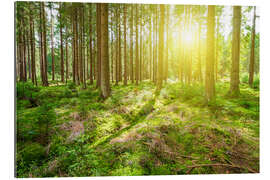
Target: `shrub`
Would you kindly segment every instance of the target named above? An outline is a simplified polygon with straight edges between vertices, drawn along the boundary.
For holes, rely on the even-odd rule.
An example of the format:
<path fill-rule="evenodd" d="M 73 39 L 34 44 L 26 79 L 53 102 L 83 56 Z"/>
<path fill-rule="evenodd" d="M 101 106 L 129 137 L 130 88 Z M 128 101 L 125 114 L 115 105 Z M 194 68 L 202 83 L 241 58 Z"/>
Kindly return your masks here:
<path fill-rule="evenodd" d="M 56 117 L 56 115 L 53 109 L 53 105 L 52 104 L 44 103 L 43 105 L 37 108 L 36 113 L 36 119 L 39 127 L 39 131 L 41 139 L 43 143 L 48 143 L 48 139 L 49 129 L 51 125 L 54 121 Z"/>
<path fill-rule="evenodd" d="M 78 104 L 78 109 L 80 117 L 83 117 L 81 118 L 85 119 L 87 115 L 87 104 L 85 99 L 80 98 L 79 105 Z"/>
<path fill-rule="evenodd" d="M 253 88 L 258 89 L 259 89 L 260 85 L 260 77 L 257 73 L 257 75 L 255 75 L 253 84 Z"/>
<path fill-rule="evenodd" d="M 28 145 L 20 152 L 20 156 L 19 154 L 18 159 L 20 161 L 24 161 L 26 165 L 27 163 L 29 166 L 32 161 L 40 162 L 45 158 L 46 152 L 45 148 L 41 145 L 38 143 L 33 143 Z"/>
<path fill-rule="evenodd" d="M 64 88 L 63 92 L 63 96 L 67 98 L 73 97 L 72 96 L 72 91 L 70 89 L 66 88 Z"/>
<path fill-rule="evenodd" d="M 76 89 L 76 84 L 73 82 L 69 82 L 67 85 L 68 89 Z"/>
<path fill-rule="evenodd" d="M 244 73 L 242 74 L 240 80 L 241 78 L 241 83 L 246 83 L 247 84 L 249 80 L 249 76 L 248 73 Z"/>
<path fill-rule="evenodd" d="M 32 83 L 33 82 L 17 82 L 16 84 L 17 98 L 20 99 L 28 98 L 32 97 L 32 93 L 37 92 L 40 90 L 39 87 L 34 86 Z"/>

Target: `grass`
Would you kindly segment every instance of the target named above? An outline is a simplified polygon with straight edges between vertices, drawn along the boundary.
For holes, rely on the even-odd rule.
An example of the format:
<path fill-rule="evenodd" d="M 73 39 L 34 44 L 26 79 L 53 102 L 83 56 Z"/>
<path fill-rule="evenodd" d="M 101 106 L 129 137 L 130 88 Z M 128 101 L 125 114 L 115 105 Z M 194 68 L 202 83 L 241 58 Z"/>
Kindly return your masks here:
<path fill-rule="evenodd" d="M 240 89 L 241 93 L 239 97 L 234 99 L 230 98 L 226 95 L 230 85 L 225 82 L 216 84 L 216 102 L 210 105 L 206 103 L 203 97 L 204 90 L 203 86 L 196 84 L 190 86 L 178 83 L 167 83 L 159 94 L 155 94 L 155 86 L 149 82 L 143 82 L 138 86 L 133 85 L 123 86 L 112 86 L 112 96 L 103 102 L 99 97 L 99 92 L 93 86 L 89 86 L 85 91 L 71 83 L 59 86 L 45 87 L 34 89 L 30 86 L 23 89 L 24 93 L 19 93 L 17 101 L 17 121 L 20 125 L 18 131 L 25 136 L 17 142 L 17 177 L 26 177 L 93 176 L 153 175 L 193 174 L 238 173 L 259 172 L 259 91 L 255 88 L 251 88 L 245 83 L 241 84 Z M 44 145 L 38 143 L 38 135 L 31 133 L 36 127 L 33 123 L 37 107 L 47 102 L 53 104 L 56 115 L 49 132 L 49 143 Z M 32 106 L 27 97 L 29 95 L 25 91 L 36 92 L 37 106 Z"/>

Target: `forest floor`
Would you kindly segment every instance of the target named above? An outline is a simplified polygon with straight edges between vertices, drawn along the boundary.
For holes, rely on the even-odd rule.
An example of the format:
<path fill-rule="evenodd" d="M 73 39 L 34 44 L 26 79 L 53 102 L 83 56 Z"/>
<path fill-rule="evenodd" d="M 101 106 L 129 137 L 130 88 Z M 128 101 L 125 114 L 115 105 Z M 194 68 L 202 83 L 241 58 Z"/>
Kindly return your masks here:
<path fill-rule="evenodd" d="M 86 91 L 72 84 L 28 89 L 31 93 L 32 101 L 27 98 L 27 88 L 23 87 L 23 94 L 21 84 L 17 84 L 17 157 L 16 161 L 17 167 L 17 177 L 78 176 L 106 176 L 141 175 L 202 174 L 233 173 L 252 173 L 259 172 L 259 90 L 250 88 L 245 84 L 241 84 L 240 88 L 241 94 L 238 98 L 231 98 L 226 95 L 230 87 L 228 82 L 216 83 L 216 103 L 206 105 L 204 99 L 204 87 L 198 84 L 186 85 L 172 81 L 168 81 L 159 94 L 155 93 L 155 85 L 150 82 L 143 82 L 139 85 L 117 86 L 112 86 L 112 96 L 104 101 L 99 98 L 99 91 L 92 85 L 88 85 Z M 36 122 L 35 118 L 40 110 L 39 107 L 45 102 L 53 105 L 54 119 L 49 126 L 48 143 L 42 143 L 39 135 L 40 128 Z M 24 95 L 18 96 L 18 92 Z"/>

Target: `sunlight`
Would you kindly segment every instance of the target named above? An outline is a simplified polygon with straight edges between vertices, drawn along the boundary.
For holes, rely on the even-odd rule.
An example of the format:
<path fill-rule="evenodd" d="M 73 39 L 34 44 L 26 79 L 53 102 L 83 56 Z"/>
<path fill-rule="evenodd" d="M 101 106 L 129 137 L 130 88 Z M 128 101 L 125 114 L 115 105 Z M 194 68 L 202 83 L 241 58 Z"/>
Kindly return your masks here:
<path fill-rule="evenodd" d="M 183 41 L 183 45 L 184 44 L 187 46 L 192 46 L 196 41 L 196 36 L 195 36 L 198 30 L 197 29 L 195 24 L 190 24 L 188 28 L 181 32 L 181 36 Z"/>

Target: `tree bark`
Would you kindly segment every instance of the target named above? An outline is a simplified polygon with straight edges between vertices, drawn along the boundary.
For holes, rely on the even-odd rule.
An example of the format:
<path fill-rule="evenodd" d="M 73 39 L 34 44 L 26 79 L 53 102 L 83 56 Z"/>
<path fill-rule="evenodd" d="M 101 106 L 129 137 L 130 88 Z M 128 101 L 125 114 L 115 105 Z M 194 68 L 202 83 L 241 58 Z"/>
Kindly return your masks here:
<path fill-rule="evenodd" d="M 214 58 L 215 60 L 214 53 L 214 49 L 215 40 L 214 36 L 215 32 L 215 6 L 211 5 L 209 6 L 208 7 L 207 27 L 207 49 L 206 60 L 207 58 L 206 64 L 206 68 L 205 87 L 205 93 L 207 102 L 212 101 L 215 99 L 215 94 L 214 67 Z"/>
<path fill-rule="evenodd" d="M 256 36 L 255 32 L 256 18 L 256 6 L 254 6 L 254 10 L 253 23 L 252 30 L 251 43 L 250 56 L 249 71 L 249 84 L 251 88 L 253 84 L 254 74 L 254 70 L 255 54 L 255 34 Z"/>
<path fill-rule="evenodd" d="M 164 49 L 164 12 L 165 10 L 164 5 L 160 5 L 160 16 L 159 33 L 159 50 L 158 67 L 157 88 L 157 90 L 161 90 L 162 86 L 163 78 L 164 78 L 163 73 L 163 63 L 164 53 L 163 55 Z"/>
<path fill-rule="evenodd" d="M 42 28 L 43 32 L 43 54 L 44 52 L 43 59 L 43 64 L 44 68 L 43 66 L 44 80 L 43 85 L 46 86 L 50 85 L 48 84 L 47 71 L 47 49 L 46 34 L 46 21 L 45 6 L 43 1 L 42 3 L 42 9 L 43 29 Z"/>
<path fill-rule="evenodd" d="M 136 85 L 138 85 L 139 75 L 139 70 L 138 72 L 139 68 L 139 56 L 138 52 L 139 54 L 138 50 L 139 52 L 138 45 L 138 6 L 136 3 L 135 7 L 136 15 L 135 14 L 136 18 L 135 16 L 136 20 L 136 24 L 135 22 L 136 26 L 136 48 L 135 46 L 136 50 L 136 54 L 135 69 L 135 73 Z"/>
<path fill-rule="evenodd" d="M 127 55 L 126 40 L 126 15 L 127 7 L 125 3 L 124 5 L 124 85 L 127 85 Z"/>
<path fill-rule="evenodd" d="M 240 48 L 240 37 L 241 19 L 241 6 L 234 6 L 233 9 L 233 21 L 232 46 L 232 60 L 231 71 L 230 90 L 230 94 L 232 97 L 236 97 L 238 96 L 240 92 L 239 87 L 239 66 Z"/>
<path fill-rule="evenodd" d="M 101 53 L 100 51 L 101 57 L 101 65 L 102 63 L 101 70 L 101 93 L 103 98 L 105 99 L 110 96 L 110 81 L 109 64 L 109 60 L 108 41 L 108 4 L 102 3 L 103 4 L 99 4 L 100 8 L 97 9 L 99 9 L 101 18 L 100 19 L 100 24 L 97 24 L 101 26 L 100 29 L 101 35 L 100 39 L 101 49 L 100 47 Z"/>
<path fill-rule="evenodd" d="M 130 5 L 131 9 L 131 15 L 130 30 L 130 78 L 132 83 L 134 83 L 134 79 L 133 64 L 133 6 L 132 4 Z"/>
<path fill-rule="evenodd" d="M 51 49 L 52 63 L 52 79 L 54 82 L 55 78 L 55 66 L 54 51 L 54 45 L 53 41 L 54 43 L 53 35 L 54 31 L 53 33 L 53 23 L 52 10 L 52 6 L 50 10 L 51 18 Z"/>
<path fill-rule="evenodd" d="M 93 84 L 93 62 L 94 64 L 93 59 L 93 52 L 92 48 L 93 50 L 92 43 L 92 5 L 90 2 L 89 11 L 89 35 L 90 43 L 89 41 L 90 57 L 90 84 Z"/>

